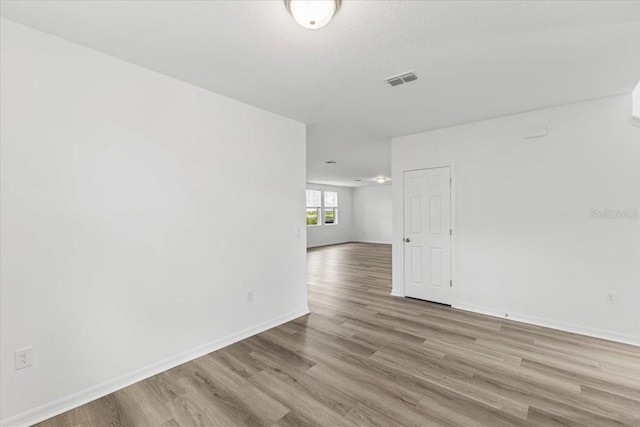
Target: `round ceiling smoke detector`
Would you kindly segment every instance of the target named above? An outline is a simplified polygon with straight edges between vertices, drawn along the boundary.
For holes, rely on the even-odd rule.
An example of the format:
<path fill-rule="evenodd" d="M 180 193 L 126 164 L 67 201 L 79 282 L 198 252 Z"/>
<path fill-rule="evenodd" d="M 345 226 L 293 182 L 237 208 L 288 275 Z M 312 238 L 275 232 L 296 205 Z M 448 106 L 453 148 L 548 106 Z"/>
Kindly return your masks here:
<path fill-rule="evenodd" d="M 341 0 L 285 0 L 285 5 L 287 9 L 292 15 L 295 21 L 304 28 L 311 29 L 318 29 L 323 27 L 329 23 L 332 18 L 339 9 L 341 4 Z"/>

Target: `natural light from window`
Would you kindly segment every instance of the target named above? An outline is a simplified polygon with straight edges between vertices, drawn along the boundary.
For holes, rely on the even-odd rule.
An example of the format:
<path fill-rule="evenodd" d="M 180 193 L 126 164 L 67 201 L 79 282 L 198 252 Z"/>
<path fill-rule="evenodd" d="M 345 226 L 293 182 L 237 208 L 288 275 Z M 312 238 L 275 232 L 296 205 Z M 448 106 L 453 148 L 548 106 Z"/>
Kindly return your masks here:
<path fill-rule="evenodd" d="M 324 196 L 324 223 L 328 225 L 334 225 L 338 223 L 338 193 L 331 191 L 325 191 Z"/>
<path fill-rule="evenodd" d="M 318 190 L 312 190 L 306 189 L 306 220 L 307 226 L 316 226 L 320 225 L 321 210 L 322 204 L 322 192 Z"/>

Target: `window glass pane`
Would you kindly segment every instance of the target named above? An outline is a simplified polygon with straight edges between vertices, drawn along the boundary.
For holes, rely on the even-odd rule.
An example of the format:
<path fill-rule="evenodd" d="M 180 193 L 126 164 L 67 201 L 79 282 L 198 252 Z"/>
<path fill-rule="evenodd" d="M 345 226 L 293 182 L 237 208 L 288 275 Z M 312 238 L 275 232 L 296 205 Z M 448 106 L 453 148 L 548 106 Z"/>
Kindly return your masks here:
<path fill-rule="evenodd" d="M 338 194 L 337 192 L 325 191 L 325 207 L 332 207 L 330 208 L 338 207 Z"/>
<path fill-rule="evenodd" d="M 330 209 L 325 209 L 325 224 L 337 224 L 338 220 L 338 213 L 336 208 L 328 208 Z"/>
<path fill-rule="evenodd" d="M 307 198 L 306 206 L 309 207 L 321 207 L 321 191 L 317 190 L 306 190 L 306 200 Z"/>
<path fill-rule="evenodd" d="M 306 211 L 306 217 L 307 225 L 319 225 L 319 209 L 315 208 L 307 208 Z"/>

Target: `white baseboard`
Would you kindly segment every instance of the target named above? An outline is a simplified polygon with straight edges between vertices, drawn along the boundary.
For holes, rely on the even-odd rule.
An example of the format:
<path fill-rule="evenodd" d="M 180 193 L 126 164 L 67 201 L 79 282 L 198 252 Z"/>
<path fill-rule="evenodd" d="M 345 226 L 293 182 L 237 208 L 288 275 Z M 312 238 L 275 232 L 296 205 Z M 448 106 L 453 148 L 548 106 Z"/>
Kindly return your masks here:
<path fill-rule="evenodd" d="M 210 353 L 259 333 L 275 327 L 309 313 L 309 308 L 305 308 L 279 317 L 215 341 L 176 355 L 119 377 L 33 409 L 13 417 L 0 421 L 0 427 L 16 427 L 29 426 L 65 412 L 109 394 L 162 372 Z"/>
<path fill-rule="evenodd" d="M 506 317 L 506 313 L 493 309 L 462 303 L 456 303 L 452 307 L 458 309 L 491 316 L 550 328 L 559 330 L 593 337 L 633 345 L 640 346 L 640 336 L 636 336 L 609 331 L 585 327 L 568 323 L 561 322 L 510 312 L 508 312 L 508 317 Z"/>
<path fill-rule="evenodd" d="M 391 241 L 385 241 L 367 240 L 357 240 L 353 242 L 360 243 L 364 243 L 379 244 L 390 245 L 392 244 Z"/>
<path fill-rule="evenodd" d="M 314 248 L 316 248 L 328 246 L 334 246 L 351 243 L 365 243 L 378 244 L 391 245 L 391 242 L 374 241 L 370 240 L 350 240 L 346 241 L 342 241 L 333 243 L 326 243 L 318 244 L 307 246 L 307 249 Z"/>
<path fill-rule="evenodd" d="M 325 243 L 321 243 L 309 245 L 308 243 L 307 248 L 307 249 L 312 248 L 316 248 L 328 246 L 333 246 L 345 244 L 349 243 L 353 243 L 353 241 L 349 240 L 344 240 L 346 241 L 341 241 Z"/>
<path fill-rule="evenodd" d="M 392 288 L 391 294 L 389 295 L 396 297 L 405 297 L 404 293 Z"/>

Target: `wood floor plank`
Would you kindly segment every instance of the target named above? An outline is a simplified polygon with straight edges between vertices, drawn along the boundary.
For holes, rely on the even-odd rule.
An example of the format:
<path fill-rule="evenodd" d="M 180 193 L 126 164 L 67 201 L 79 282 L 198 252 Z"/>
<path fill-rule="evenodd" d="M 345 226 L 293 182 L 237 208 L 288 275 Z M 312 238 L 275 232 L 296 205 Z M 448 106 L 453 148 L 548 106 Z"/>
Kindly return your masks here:
<path fill-rule="evenodd" d="M 277 416 L 272 418 L 268 414 L 260 414 L 254 411 L 256 393 L 249 393 L 248 387 L 244 387 L 229 377 L 234 373 L 227 371 L 212 373 L 208 365 L 209 357 L 203 357 L 181 366 L 179 384 L 189 391 L 183 398 L 193 400 L 209 418 L 224 425 L 236 425 L 269 426 L 288 410 L 272 400 L 277 407 L 273 408 L 273 412 L 279 412 Z"/>
<path fill-rule="evenodd" d="M 121 390 L 114 393 L 114 396 L 119 404 L 127 414 L 135 426 L 148 426 L 152 427 L 164 424 L 173 419 L 160 401 L 143 385 L 144 381 Z"/>
<path fill-rule="evenodd" d="M 374 389 L 366 387 L 360 382 L 322 364 L 318 364 L 309 370 L 309 374 L 321 381 L 352 396 L 359 402 L 371 408 L 375 408 L 390 418 L 395 420 L 397 426 L 415 426 L 426 425 L 443 426 L 444 424 L 438 422 L 427 414 L 423 414 L 415 409 L 415 405 L 410 402 L 404 402 L 400 399 L 393 397 L 393 393 L 380 387 Z"/>
<path fill-rule="evenodd" d="M 346 416 L 346 418 L 354 422 L 356 425 L 361 426 L 386 427 L 396 425 L 397 421 L 394 419 L 377 410 L 359 403 L 352 408 Z"/>
<path fill-rule="evenodd" d="M 181 394 L 165 402 L 164 406 L 171 415 L 173 422 L 182 427 L 194 427 L 217 426 L 222 425 L 219 420 L 210 419 L 193 399 L 184 398 Z M 94 424 L 97 426 L 103 424 Z"/>
<path fill-rule="evenodd" d="M 319 420 L 312 420 L 306 416 L 294 411 L 291 411 L 288 413 L 275 423 L 274 422 L 273 427 L 317 427 L 322 426 Z"/>
<path fill-rule="evenodd" d="M 352 243 L 308 250 L 309 305 L 312 313 L 140 382 L 129 387 L 39 424 L 46 427 L 130 426 L 270 426 L 279 427 L 330 426 L 464 426 L 491 427 L 560 426 L 640 427 L 640 347 L 632 346 L 454 309 L 418 300 L 391 297 L 391 251 L 389 245 Z"/>
<path fill-rule="evenodd" d="M 44 421 L 39 425 L 42 427 L 64 427 L 68 426 L 77 427 L 82 427 L 88 425 L 88 420 L 84 412 L 83 407 L 73 409 L 56 417 Z"/>
<path fill-rule="evenodd" d="M 322 425 L 345 426 L 354 426 L 351 422 L 346 419 L 340 414 L 327 406 L 319 399 L 305 392 L 304 388 L 283 378 L 284 376 L 272 371 L 266 370 L 250 378 L 250 381 L 267 393 L 272 395 L 281 402 L 287 402 L 287 405 L 311 420 Z"/>
<path fill-rule="evenodd" d="M 123 408 L 118 402 L 115 394 L 111 394 L 102 398 L 89 403 L 80 408 L 83 411 L 89 425 L 107 425 L 111 427 L 124 427 L 135 426 L 126 412 L 126 408 Z"/>
<path fill-rule="evenodd" d="M 250 413 L 262 421 L 264 425 L 270 425 L 289 412 L 289 408 L 281 404 L 272 397 L 256 387 L 244 378 L 229 370 L 215 358 L 205 356 L 194 361 L 195 366 L 203 372 L 207 374 L 208 378 L 220 385 L 234 400 L 238 402 L 238 406 L 244 414 Z"/>

